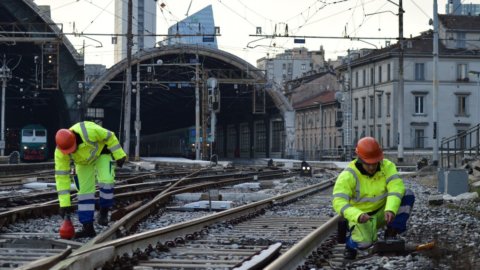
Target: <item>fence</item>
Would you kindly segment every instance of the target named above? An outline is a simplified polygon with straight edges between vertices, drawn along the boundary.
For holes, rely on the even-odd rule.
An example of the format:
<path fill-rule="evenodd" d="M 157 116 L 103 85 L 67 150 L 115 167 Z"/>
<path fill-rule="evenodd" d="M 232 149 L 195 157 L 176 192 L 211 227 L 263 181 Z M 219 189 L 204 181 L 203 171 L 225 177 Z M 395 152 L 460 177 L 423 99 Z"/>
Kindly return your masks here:
<path fill-rule="evenodd" d="M 446 138 L 442 138 L 440 147 L 441 153 L 440 158 L 441 162 L 440 163 L 441 167 L 446 168 L 457 167 L 463 165 L 463 161 L 467 158 L 472 159 L 479 158 L 480 142 L 480 123 L 467 130 L 462 131 L 453 136 Z"/>

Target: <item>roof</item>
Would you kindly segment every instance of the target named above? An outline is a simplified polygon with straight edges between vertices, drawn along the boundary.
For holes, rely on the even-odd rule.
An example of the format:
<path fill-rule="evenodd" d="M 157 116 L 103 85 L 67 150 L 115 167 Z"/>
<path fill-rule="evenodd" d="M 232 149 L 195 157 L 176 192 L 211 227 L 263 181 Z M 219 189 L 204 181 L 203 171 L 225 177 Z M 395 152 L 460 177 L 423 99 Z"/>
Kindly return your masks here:
<path fill-rule="evenodd" d="M 336 91 L 332 90 L 325 90 L 327 91 L 323 91 L 319 94 L 309 99 L 293 104 L 294 109 L 298 110 L 299 109 L 303 109 L 316 106 L 319 106 L 319 104 L 331 104 L 335 102 L 335 95 Z"/>

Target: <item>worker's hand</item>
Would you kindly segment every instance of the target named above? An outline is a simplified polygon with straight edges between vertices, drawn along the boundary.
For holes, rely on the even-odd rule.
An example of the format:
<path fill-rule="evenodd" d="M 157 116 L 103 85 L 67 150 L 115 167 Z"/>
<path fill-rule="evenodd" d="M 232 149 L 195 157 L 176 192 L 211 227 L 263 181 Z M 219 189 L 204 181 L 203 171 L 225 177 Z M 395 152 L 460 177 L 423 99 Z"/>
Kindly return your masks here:
<path fill-rule="evenodd" d="M 361 223 L 365 223 L 371 219 L 371 217 L 366 213 L 364 213 L 360 215 L 358 219 L 358 222 Z"/>
<path fill-rule="evenodd" d="M 121 158 L 117 160 L 116 161 L 117 167 L 122 168 L 122 167 L 126 160 L 126 156 L 125 156 Z"/>
<path fill-rule="evenodd" d="M 384 215 L 386 223 L 389 224 L 394 220 L 395 216 L 395 214 L 394 213 L 390 211 L 386 211 Z"/>
<path fill-rule="evenodd" d="M 66 218 L 64 217 L 70 217 L 70 216 L 74 211 L 74 210 L 73 206 L 68 206 L 66 207 L 61 207 L 59 211 L 59 213 L 63 220 L 64 219 Z"/>

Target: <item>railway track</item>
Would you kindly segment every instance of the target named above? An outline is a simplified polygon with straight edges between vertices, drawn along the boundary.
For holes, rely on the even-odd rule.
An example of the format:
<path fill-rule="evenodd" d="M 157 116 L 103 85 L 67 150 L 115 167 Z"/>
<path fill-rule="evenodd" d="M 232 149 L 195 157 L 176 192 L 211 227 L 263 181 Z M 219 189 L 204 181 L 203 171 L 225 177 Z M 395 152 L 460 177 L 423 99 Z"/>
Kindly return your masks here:
<path fill-rule="evenodd" d="M 286 172 L 281 170 L 265 171 L 241 171 L 234 173 L 230 170 L 227 170 L 228 173 L 213 170 L 208 172 L 196 172 L 195 175 L 203 174 L 203 176 L 196 176 L 184 177 L 181 182 L 174 184 L 168 180 L 166 186 L 171 186 L 170 193 L 166 192 L 162 196 L 166 198 L 159 201 L 168 202 L 174 194 L 190 191 L 203 190 L 213 187 L 217 188 L 226 185 L 262 179 L 285 177 Z M 56 201 L 49 201 L 43 203 L 15 208 L 14 210 L 6 211 L 0 213 L 0 227 L 23 220 L 42 216 L 55 214 L 58 210 L 58 206 Z M 118 228 L 110 230 L 110 234 L 103 234 L 104 240 L 101 233 L 99 242 L 105 241 L 105 239 L 116 238 L 123 235 L 118 232 L 128 232 L 127 228 L 131 228 L 146 216 L 148 216 L 150 209 L 144 217 L 141 210 L 136 212 L 141 214 L 136 214 L 127 218 L 123 221 L 116 222 L 109 228 Z M 46 238 L 47 243 L 52 240 L 47 239 L 57 235 L 56 233 L 26 233 L 22 234 L 0 234 L 5 246 L 12 245 L 15 238 L 22 237 Z M 131 189 L 133 193 L 139 193 L 135 196 L 142 196 L 144 200 L 146 191 L 139 186 L 155 185 L 157 190 L 156 194 L 161 193 L 162 189 L 158 188 L 159 182 L 147 183 L 129 184 L 124 185 L 125 190 Z M 65 254 L 66 250 L 60 250 L 57 245 L 51 253 L 43 252 L 46 256 L 57 253 L 60 254 Z M 42 265 L 46 265 L 48 260 L 57 260 L 62 259 L 64 255 L 58 255 L 43 260 Z M 140 182 L 137 175 L 135 180 L 127 179 L 123 183 L 133 183 Z M 156 208 L 161 207 L 158 200 L 154 203 L 149 203 L 150 207 Z M 67 241 L 72 246 L 78 247 L 78 242 Z M 226 180 L 217 180 L 222 178 L 226 178 Z M 36 253 L 34 250 L 29 253 Z M 28 269 L 37 269 L 34 267 Z M 123 193 L 118 196 L 122 197 Z M 132 199 L 127 199 L 125 201 Z"/>
<path fill-rule="evenodd" d="M 300 205 L 289 210 L 295 212 L 299 209 L 311 211 L 313 205 L 326 207 L 330 202 L 330 190 L 322 195 L 321 191 L 331 187 L 334 179 L 330 179 L 319 184 L 257 202 L 198 218 L 194 220 L 172 225 L 154 230 L 138 233 L 113 240 L 101 241 L 97 238 L 78 249 L 53 269 L 77 269 L 81 265 L 90 269 L 101 266 L 105 269 L 131 269 L 129 265 L 136 264 L 153 267 L 153 269 L 179 269 L 174 266 L 181 264 L 187 269 L 202 269 L 210 267 L 216 263 L 220 269 L 227 269 L 247 263 L 254 255 L 263 251 L 271 258 L 286 250 L 314 230 L 331 219 L 328 215 L 323 215 L 313 218 L 310 211 L 303 219 L 300 215 L 287 218 L 282 207 L 294 203 Z M 230 258 L 228 254 L 232 254 L 232 262 L 224 258 Z M 335 227 L 329 226 L 328 234 Z M 188 265 L 187 261 L 193 260 L 193 264 Z M 320 193 L 316 197 L 307 195 Z M 193 251 L 188 256 L 187 250 Z"/>

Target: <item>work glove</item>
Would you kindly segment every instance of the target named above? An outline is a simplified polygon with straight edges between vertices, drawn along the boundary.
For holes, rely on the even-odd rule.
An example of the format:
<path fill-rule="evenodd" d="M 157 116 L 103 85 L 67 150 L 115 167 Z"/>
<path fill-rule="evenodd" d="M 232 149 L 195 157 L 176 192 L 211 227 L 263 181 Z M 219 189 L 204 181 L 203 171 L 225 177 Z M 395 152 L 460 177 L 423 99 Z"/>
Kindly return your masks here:
<path fill-rule="evenodd" d="M 117 160 L 116 161 L 117 167 L 122 168 L 122 167 L 126 160 L 126 156 L 125 156 L 121 158 Z"/>
<path fill-rule="evenodd" d="M 74 207 L 72 206 L 68 206 L 66 207 L 61 207 L 59 211 L 59 213 L 63 220 L 64 219 L 66 218 L 64 217 L 70 217 L 70 216 L 74 211 Z"/>

